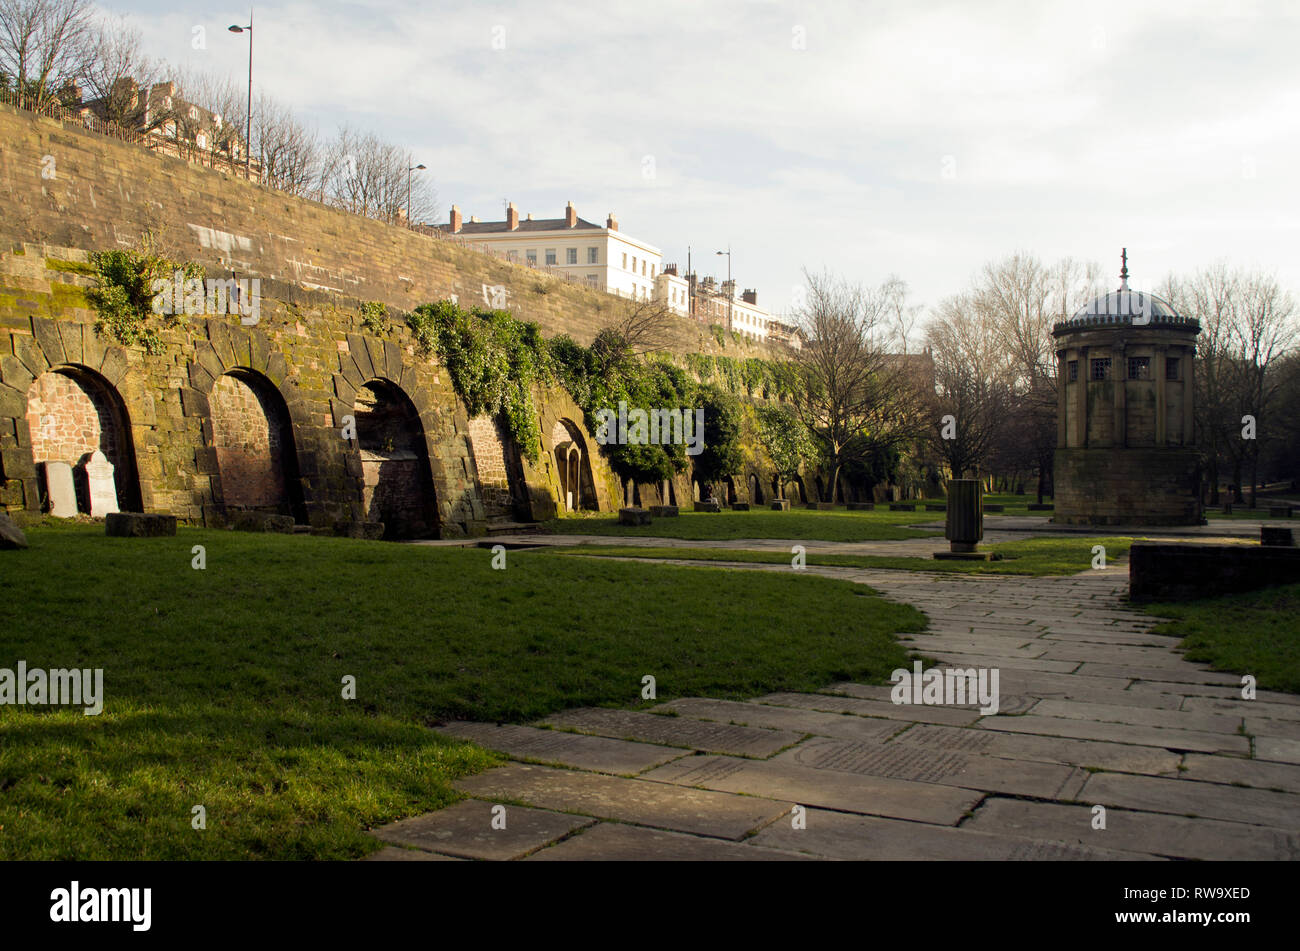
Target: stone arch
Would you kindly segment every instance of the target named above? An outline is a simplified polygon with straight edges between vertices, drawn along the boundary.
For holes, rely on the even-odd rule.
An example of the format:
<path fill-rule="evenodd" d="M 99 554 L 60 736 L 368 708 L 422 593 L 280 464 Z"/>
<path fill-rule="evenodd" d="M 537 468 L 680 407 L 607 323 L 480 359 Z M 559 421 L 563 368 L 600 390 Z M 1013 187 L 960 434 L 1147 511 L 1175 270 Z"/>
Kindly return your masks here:
<path fill-rule="evenodd" d="M 400 386 L 388 380 L 375 378 L 359 386 L 351 408 L 356 428 L 356 446 L 360 456 L 363 486 L 362 503 L 365 521 L 384 522 L 384 537 L 388 539 L 431 537 L 438 533 L 438 510 L 424 427 L 415 404 Z"/>
<path fill-rule="evenodd" d="M 499 416 L 495 417 L 485 413 L 468 420 L 467 431 L 477 474 L 479 491 L 487 520 L 513 520 L 526 510 L 528 499 L 527 487 L 519 447 Z"/>
<path fill-rule="evenodd" d="M 555 420 L 551 429 L 550 440 L 560 485 L 559 505 L 562 511 L 599 510 L 588 447 L 580 429 L 571 419 L 562 417 Z"/>
<path fill-rule="evenodd" d="M 759 505 L 763 504 L 763 499 L 762 482 L 756 472 L 751 472 L 748 477 L 750 502 L 755 505 Z"/>
<path fill-rule="evenodd" d="M 735 504 L 738 500 L 737 492 L 733 478 L 730 476 L 724 476 L 722 481 L 725 486 L 725 501 L 727 505 Z"/>
<path fill-rule="evenodd" d="M 83 467 L 94 452 L 102 452 L 113 467 L 113 479 L 118 510 L 141 511 L 141 494 L 135 459 L 130 420 L 125 403 L 115 386 L 101 374 L 85 366 L 66 363 L 54 366 L 34 377 L 26 393 L 25 419 L 34 467 L 53 462 L 65 462 L 76 470 L 76 503 L 78 511 L 101 514 L 92 510 Z"/>
<path fill-rule="evenodd" d="M 258 510 L 293 516 L 298 523 L 306 520 L 292 424 L 287 405 L 277 388 L 264 375 L 242 366 L 228 370 L 215 380 L 209 398 L 212 441 L 219 476 L 217 501 L 228 507 Z"/>

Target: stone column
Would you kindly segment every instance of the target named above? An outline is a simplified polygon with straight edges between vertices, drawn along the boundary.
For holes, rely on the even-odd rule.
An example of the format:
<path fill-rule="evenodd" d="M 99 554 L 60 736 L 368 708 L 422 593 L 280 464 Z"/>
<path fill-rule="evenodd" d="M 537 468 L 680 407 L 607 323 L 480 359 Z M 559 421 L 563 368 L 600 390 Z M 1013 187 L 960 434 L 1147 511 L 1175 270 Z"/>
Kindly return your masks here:
<path fill-rule="evenodd" d="M 1078 437 L 1074 444 L 1078 447 L 1085 449 L 1088 445 L 1088 393 L 1090 385 L 1090 378 L 1089 347 L 1083 346 L 1077 350 L 1080 369 L 1079 384 L 1076 395 L 1076 412 L 1074 416 L 1075 424 L 1078 428 Z"/>
<path fill-rule="evenodd" d="M 1057 352 L 1058 360 L 1058 436 L 1057 443 L 1059 447 L 1065 447 L 1068 441 L 1067 430 L 1067 393 L 1068 379 L 1067 375 L 1068 363 L 1068 352 L 1065 348 Z"/>
<path fill-rule="evenodd" d="M 1194 433 L 1194 387 L 1195 347 L 1185 348 L 1183 361 L 1184 366 L 1183 379 L 1183 434 L 1181 445 L 1188 446 L 1193 445 Z"/>

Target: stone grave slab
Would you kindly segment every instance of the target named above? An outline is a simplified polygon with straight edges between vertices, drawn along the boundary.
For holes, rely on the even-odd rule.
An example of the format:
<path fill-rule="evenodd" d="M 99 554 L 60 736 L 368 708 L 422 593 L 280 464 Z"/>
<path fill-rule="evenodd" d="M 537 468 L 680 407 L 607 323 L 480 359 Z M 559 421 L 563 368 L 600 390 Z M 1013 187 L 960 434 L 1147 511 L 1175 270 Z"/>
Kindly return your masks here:
<path fill-rule="evenodd" d="M 618 823 L 601 822 L 581 833 L 529 856 L 526 861 L 792 861 L 809 860 L 809 856 L 757 847 L 742 843 L 677 833 Z"/>
<path fill-rule="evenodd" d="M 1265 825 L 1289 831 L 1296 830 L 1296 819 L 1300 814 L 1300 795 L 1178 779 L 1107 773 L 1097 773 L 1090 777 L 1080 797 L 1080 801 L 1143 811 L 1222 819 L 1232 822 Z"/>
<path fill-rule="evenodd" d="M 636 507 L 625 507 L 618 510 L 618 522 L 622 525 L 639 526 L 651 524 L 651 513 L 645 509 Z"/>
<path fill-rule="evenodd" d="M 709 720 L 772 729 L 784 729 L 800 734 L 809 734 L 858 740 L 884 740 L 905 728 L 904 724 L 892 720 L 872 719 L 752 703 L 700 698 L 686 698 L 664 704 L 655 709 L 675 711 L 683 717 Z"/>
<path fill-rule="evenodd" d="M 125 513 L 119 512 L 106 515 L 106 535 L 112 537 L 164 537 L 175 536 L 177 521 L 175 516 L 155 513 Z"/>
<path fill-rule="evenodd" d="M 89 511 L 92 516 L 98 517 L 119 511 L 114 474 L 114 467 L 101 450 L 95 450 L 84 463 L 89 499 Z"/>
<path fill-rule="evenodd" d="M 1025 761 L 1013 764 L 1001 759 L 910 744 L 814 739 L 776 756 L 772 763 L 787 762 L 816 769 L 934 784 L 1041 798 L 1059 798 L 1063 787 L 1076 771 L 1075 767 L 1059 764 Z"/>
<path fill-rule="evenodd" d="M 670 717 L 648 713 L 600 708 L 582 708 L 551 715 L 541 722 L 554 727 L 562 727 L 609 737 L 743 756 L 766 757 L 804 738 L 802 733 L 737 726 L 678 717 Z"/>
<path fill-rule="evenodd" d="M 696 756 L 682 759 L 658 768 L 644 775 L 646 780 L 759 796 L 844 811 L 952 825 L 982 797 L 981 793 L 955 787 L 839 772 L 777 761 L 758 761 L 722 756 Z"/>
<path fill-rule="evenodd" d="M 0 509 L 0 549 L 28 549 L 28 543 L 24 533 L 6 512 Z"/>
<path fill-rule="evenodd" d="M 891 744 L 906 744 L 928 748 L 972 753 L 1005 759 L 1058 763 L 1065 765 L 1158 775 L 1176 776 L 1181 755 L 1167 750 L 1123 744 L 984 730 L 963 729 L 918 723 L 893 740 Z"/>
<path fill-rule="evenodd" d="M 793 829 L 788 821 L 773 823 L 750 840 L 754 845 L 793 850 L 798 849 L 826 858 L 857 861 L 898 861 L 921 860 L 953 861 L 1018 860 L 1022 861 L 1069 860 L 1151 860 L 1150 856 L 1085 847 L 1072 841 L 1043 841 L 971 830 L 969 823 L 958 828 L 808 809 L 805 829 Z"/>
<path fill-rule="evenodd" d="M 1112 723 L 1101 723 L 1030 714 L 1022 716 L 993 716 L 982 719 L 978 728 L 985 729 L 1131 744 L 1187 751 L 1249 755 L 1249 740 L 1244 736 Z"/>
<path fill-rule="evenodd" d="M 494 802 L 469 799 L 429 814 L 398 821 L 374 830 L 371 834 L 385 841 L 466 858 L 493 860 L 506 860 L 520 857 L 592 823 L 591 819 L 549 811 L 505 804 L 505 829 L 492 828 Z"/>
<path fill-rule="evenodd" d="M 59 461 L 46 461 L 43 466 L 50 515 L 61 518 L 75 518 L 78 512 L 74 479 L 71 464 Z"/>
<path fill-rule="evenodd" d="M 635 774 L 690 753 L 683 749 L 525 726 L 458 721 L 438 727 L 437 732 L 477 743 L 482 746 L 503 752 L 512 757 L 560 764 L 567 767 L 621 775 Z"/>
<path fill-rule="evenodd" d="M 1283 831 L 1209 819 L 1107 808 L 1105 830 L 1093 830 L 1091 805 L 1081 806 L 990 798 L 963 827 L 985 832 L 1076 841 L 1091 846 L 1184 859 L 1239 861 L 1300 859 L 1300 839 Z"/>
<path fill-rule="evenodd" d="M 739 796 L 724 792 L 683 788 L 663 783 L 513 763 L 456 781 L 456 788 L 473 796 L 486 799 L 507 798 L 544 808 L 725 839 L 736 840 L 789 812 L 794 804 L 751 796 Z"/>

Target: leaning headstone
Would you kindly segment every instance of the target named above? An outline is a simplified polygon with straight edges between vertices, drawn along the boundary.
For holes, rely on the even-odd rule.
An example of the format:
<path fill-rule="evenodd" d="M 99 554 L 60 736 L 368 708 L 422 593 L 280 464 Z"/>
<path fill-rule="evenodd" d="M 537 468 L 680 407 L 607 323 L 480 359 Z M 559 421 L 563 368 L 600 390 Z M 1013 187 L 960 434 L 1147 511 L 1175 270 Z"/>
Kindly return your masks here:
<path fill-rule="evenodd" d="M 619 524 L 637 526 L 651 524 L 651 513 L 643 508 L 633 507 L 619 508 Z"/>
<path fill-rule="evenodd" d="M 43 464 L 45 475 L 47 496 L 50 515 L 62 518 L 74 518 L 78 513 L 72 468 L 67 462 L 48 461 Z"/>
<path fill-rule="evenodd" d="M 119 511 L 114 474 L 114 466 L 99 449 L 90 454 L 84 465 L 86 475 L 89 499 L 89 511 L 92 516 L 105 516 Z"/>
<path fill-rule="evenodd" d="M 1261 545 L 1268 546 L 1295 547 L 1295 542 L 1292 529 L 1288 527 L 1275 526 L 1261 526 Z"/>
<path fill-rule="evenodd" d="M 28 543 L 24 533 L 6 512 L 0 510 L 0 549 L 24 549 L 28 547 Z"/>
<path fill-rule="evenodd" d="M 177 518 L 172 515 L 144 513 L 118 513 L 109 513 L 106 519 L 106 534 L 111 537 L 163 537 L 176 535 Z"/>
<path fill-rule="evenodd" d="M 655 518 L 666 517 L 679 517 L 679 511 L 678 506 L 674 505 L 651 505 L 649 511 L 651 516 Z"/>

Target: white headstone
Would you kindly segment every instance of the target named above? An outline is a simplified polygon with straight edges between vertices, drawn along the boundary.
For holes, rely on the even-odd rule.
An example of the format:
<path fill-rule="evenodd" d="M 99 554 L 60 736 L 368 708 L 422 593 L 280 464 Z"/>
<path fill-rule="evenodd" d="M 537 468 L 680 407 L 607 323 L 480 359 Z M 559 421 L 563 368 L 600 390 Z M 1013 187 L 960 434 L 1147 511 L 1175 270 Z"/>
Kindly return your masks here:
<path fill-rule="evenodd" d="M 50 514 L 63 518 L 74 518 L 77 514 L 77 508 L 75 487 L 71 465 L 66 462 L 46 461 L 44 466 L 47 494 L 50 506 Z"/>
<path fill-rule="evenodd" d="M 96 450 L 85 463 L 91 515 L 99 517 L 119 511 L 114 476 L 114 466 L 101 451 Z"/>

